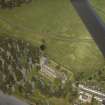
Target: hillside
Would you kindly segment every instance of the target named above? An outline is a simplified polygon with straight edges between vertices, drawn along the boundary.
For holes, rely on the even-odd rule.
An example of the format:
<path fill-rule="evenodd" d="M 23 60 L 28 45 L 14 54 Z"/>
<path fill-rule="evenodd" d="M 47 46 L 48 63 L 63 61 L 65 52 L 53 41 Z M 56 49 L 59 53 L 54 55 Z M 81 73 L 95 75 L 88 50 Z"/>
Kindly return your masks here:
<path fill-rule="evenodd" d="M 71 70 L 75 73 L 77 73 L 81 71 L 86 71 L 84 72 L 90 73 L 90 71 L 98 70 L 99 69 L 103 66 L 104 62 L 103 56 L 102 55 L 86 29 L 84 25 L 78 16 L 69 0 L 55 0 L 51 1 L 47 0 L 44 1 L 40 0 L 36 0 L 31 3 L 32 4 L 26 5 L 21 6 L 23 7 L 18 8 L 18 7 L 12 10 L 0 10 L 0 33 L 4 35 L 8 34 L 8 33 L 17 37 L 19 37 L 29 41 L 34 44 L 40 44 L 41 40 L 41 39 L 45 39 L 47 43 L 47 52 L 50 58 L 54 59 L 54 60 L 60 64 L 65 66 Z"/>
<path fill-rule="evenodd" d="M 0 91 L 5 92 L 3 93 L 15 96 L 21 100 L 23 100 L 32 105 L 73 105 L 77 103 L 81 105 L 82 104 L 79 98 L 80 94 L 79 87 L 80 84 L 91 87 L 95 89 L 104 93 L 105 91 L 105 86 L 103 85 L 105 81 L 105 60 L 101 52 L 93 39 L 91 35 L 99 35 L 89 33 L 87 28 L 85 22 L 83 24 L 82 18 L 80 18 L 76 10 L 70 0 L 15 0 L 5 1 L 0 1 L 1 2 L 6 2 L 6 4 L 0 4 L 0 64 Z M 97 13 L 104 21 L 105 17 L 104 12 L 105 12 L 104 7 L 105 3 L 101 0 L 100 1 L 96 0 L 91 0 L 90 2 Z M 86 19 L 86 22 L 91 26 L 94 31 L 98 33 L 95 28 L 96 24 L 92 23 L 93 22 L 88 20 L 92 17 Z M 80 0 L 79 2 L 83 8 L 88 8 Z M 92 105 L 96 105 L 93 98 L 94 94 L 93 93 L 91 99 L 91 103 L 93 101 Z M 85 9 L 81 9 L 86 13 L 85 16 L 88 14 Z M 82 95 L 85 95 L 84 91 Z"/>

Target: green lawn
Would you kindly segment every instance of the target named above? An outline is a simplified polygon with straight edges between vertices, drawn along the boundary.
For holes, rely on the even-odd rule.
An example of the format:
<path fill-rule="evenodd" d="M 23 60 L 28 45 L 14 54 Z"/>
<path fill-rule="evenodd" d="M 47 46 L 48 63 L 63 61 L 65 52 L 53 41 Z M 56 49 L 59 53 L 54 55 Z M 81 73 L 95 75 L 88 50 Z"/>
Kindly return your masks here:
<path fill-rule="evenodd" d="M 33 0 L 33 2 L 32 3 L 28 5 L 24 5 L 21 7 L 16 8 L 12 10 L 0 10 L 0 34 L 9 34 L 18 37 L 23 38 L 30 41 L 34 44 L 40 44 L 42 38 L 46 40 L 48 45 L 47 50 L 47 52 L 50 58 L 54 59 L 56 62 L 69 68 L 75 73 L 79 72 L 80 71 L 84 71 L 87 73 L 91 73 L 92 71 L 100 69 L 104 64 L 104 59 L 101 53 L 92 39 L 89 33 L 86 29 L 84 25 L 77 14 L 69 0 Z"/>
<path fill-rule="evenodd" d="M 99 15 L 100 15 L 104 22 L 105 20 L 105 0 L 90 0 L 92 5 L 95 9 L 98 14 Z"/>

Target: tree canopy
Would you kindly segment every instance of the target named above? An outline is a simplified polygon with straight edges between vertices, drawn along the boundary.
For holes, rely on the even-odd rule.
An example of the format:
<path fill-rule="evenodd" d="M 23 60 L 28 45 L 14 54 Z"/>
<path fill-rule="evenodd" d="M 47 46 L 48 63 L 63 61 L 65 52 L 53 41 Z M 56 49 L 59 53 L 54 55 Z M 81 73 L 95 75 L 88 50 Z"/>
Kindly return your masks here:
<path fill-rule="evenodd" d="M 14 7 L 21 6 L 21 4 L 25 3 L 29 3 L 33 0 L 0 0 L 0 4 L 1 8 L 13 8 Z"/>

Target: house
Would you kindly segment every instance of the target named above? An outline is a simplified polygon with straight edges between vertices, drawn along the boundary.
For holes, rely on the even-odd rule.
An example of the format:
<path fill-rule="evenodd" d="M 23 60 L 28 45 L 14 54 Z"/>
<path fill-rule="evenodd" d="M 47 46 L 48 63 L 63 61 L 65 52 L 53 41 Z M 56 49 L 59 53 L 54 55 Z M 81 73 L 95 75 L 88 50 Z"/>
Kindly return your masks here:
<path fill-rule="evenodd" d="M 86 87 L 86 86 L 79 84 L 78 88 L 79 88 L 79 100 L 83 102 L 89 102 L 90 103 L 92 99 L 92 98 L 96 99 L 97 101 L 101 103 L 104 103 L 104 99 L 105 99 L 105 94 L 99 91 L 96 90 L 93 90 L 93 89 Z M 105 105 L 105 104 L 102 104 Z M 93 96 L 95 96 L 93 97 Z"/>
<path fill-rule="evenodd" d="M 79 93 L 79 100 L 83 102 L 84 103 L 91 103 L 92 99 L 92 95 L 88 93 L 81 91 Z"/>

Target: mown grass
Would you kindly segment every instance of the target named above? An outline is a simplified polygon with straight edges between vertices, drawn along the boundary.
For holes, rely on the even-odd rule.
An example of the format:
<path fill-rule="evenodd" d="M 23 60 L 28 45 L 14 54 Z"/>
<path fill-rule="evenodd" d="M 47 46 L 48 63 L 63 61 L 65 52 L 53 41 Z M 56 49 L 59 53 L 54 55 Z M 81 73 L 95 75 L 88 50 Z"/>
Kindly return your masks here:
<path fill-rule="evenodd" d="M 103 20 L 105 23 L 105 1 L 103 0 L 90 0 L 90 1 L 92 5 L 95 9 L 98 14 L 99 16 L 100 14 L 100 16 Z"/>
<path fill-rule="evenodd" d="M 64 66 L 68 68 L 75 73 L 77 73 L 83 71 L 90 74 L 96 70 L 101 69 L 104 64 L 104 59 L 101 53 L 92 39 L 89 33 L 86 29 L 84 25 L 77 14 L 69 0 L 33 0 L 33 2 L 32 3 L 28 5 L 24 5 L 21 7 L 10 10 L 4 9 L 6 10 L 0 10 L 0 34 L 8 34 L 28 40 L 34 44 L 39 44 L 41 43 L 41 39 L 45 39 L 47 43 L 47 52 L 50 58 L 54 59 L 57 63 Z"/>

